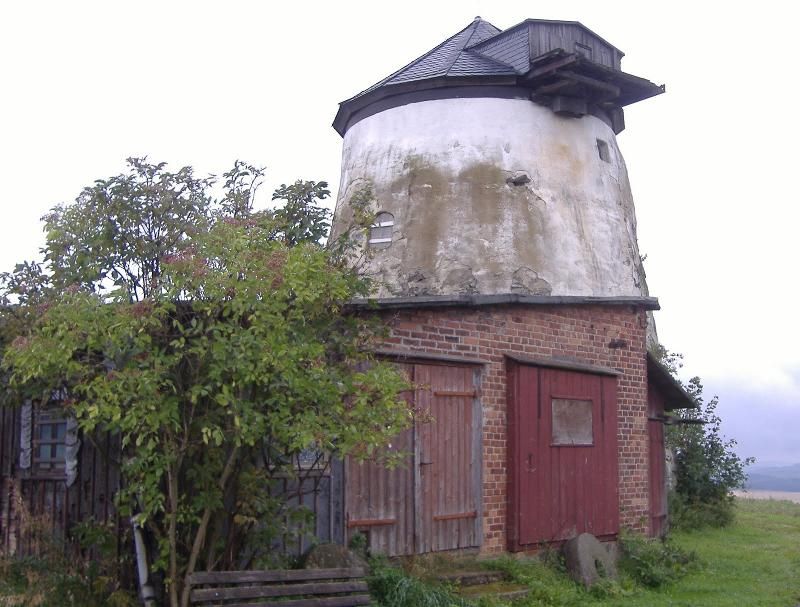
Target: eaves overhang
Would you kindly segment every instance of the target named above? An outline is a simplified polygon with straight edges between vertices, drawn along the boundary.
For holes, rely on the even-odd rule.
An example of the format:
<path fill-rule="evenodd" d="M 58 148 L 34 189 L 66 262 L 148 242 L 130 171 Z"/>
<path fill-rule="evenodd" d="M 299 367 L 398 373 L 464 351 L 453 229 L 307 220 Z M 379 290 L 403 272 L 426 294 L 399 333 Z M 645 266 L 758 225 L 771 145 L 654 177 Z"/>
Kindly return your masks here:
<path fill-rule="evenodd" d="M 511 293 L 510 294 L 474 295 L 443 295 L 353 299 L 345 306 L 351 309 L 364 310 L 380 310 L 448 307 L 478 307 L 494 305 L 565 306 L 587 306 L 591 305 L 608 306 L 630 306 L 649 311 L 661 309 L 656 297 L 632 296 L 605 297 L 601 296 L 542 296 Z"/>
<path fill-rule="evenodd" d="M 674 377 L 667 368 L 662 365 L 652 353 L 648 352 L 647 357 L 648 384 L 654 385 L 661 393 L 664 397 L 665 401 L 664 410 L 669 411 L 680 409 L 695 409 L 699 408 L 698 404 L 695 400 Z"/>

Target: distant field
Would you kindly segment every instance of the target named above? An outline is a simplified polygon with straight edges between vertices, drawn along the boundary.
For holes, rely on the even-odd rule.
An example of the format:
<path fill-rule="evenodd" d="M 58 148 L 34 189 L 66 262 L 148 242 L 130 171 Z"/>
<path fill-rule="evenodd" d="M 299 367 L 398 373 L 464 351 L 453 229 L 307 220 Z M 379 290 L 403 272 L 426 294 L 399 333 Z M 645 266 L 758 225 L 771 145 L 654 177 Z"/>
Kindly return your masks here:
<path fill-rule="evenodd" d="M 739 491 L 735 492 L 736 498 L 747 499 L 772 500 L 784 500 L 794 502 L 800 504 L 800 492 L 786 491 L 759 490 L 755 489 L 750 489 L 746 491 Z"/>
<path fill-rule="evenodd" d="M 755 465 L 747 469 L 748 479 L 746 484 L 747 490 L 761 490 L 787 492 L 800 492 L 800 464 L 795 464 L 786 466 L 769 466 Z"/>

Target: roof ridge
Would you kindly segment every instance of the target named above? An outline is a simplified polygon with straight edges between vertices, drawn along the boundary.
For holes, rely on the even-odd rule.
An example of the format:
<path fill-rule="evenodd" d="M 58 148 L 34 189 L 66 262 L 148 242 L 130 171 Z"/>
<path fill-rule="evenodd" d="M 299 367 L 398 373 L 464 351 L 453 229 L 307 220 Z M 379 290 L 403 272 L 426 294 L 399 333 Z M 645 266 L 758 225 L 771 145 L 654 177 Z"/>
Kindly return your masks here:
<path fill-rule="evenodd" d="M 496 36 L 503 31 L 498 28 L 489 22 L 484 20 L 478 15 L 468 27 L 474 26 L 472 31 L 462 47 L 455 55 L 453 60 L 445 72 L 445 76 L 449 75 L 451 71 L 463 53 L 470 52 L 470 43 L 472 39 L 476 34 L 478 30 L 478 26 L 483 23 L 493 28 L 498 30 L 492 37 Z M 495 63 L 504 67 L 509 68 L 510 66 L 487 57 Z M 479 54 L 482 59 L 484 56 Z"/>
<path fill-rule="evenodd" d="M 501 35 L 507 31 L 499 28 L 495 26 L 489 22 L 482 19 L 478 17 L 473 23 L 476 21 L 481 21 L 486 24 L 492 27 L 498 31 L 483 40 L 478 41 L 471 45 L 468 41 L 464 48 L 465 50 L 469 50 L 473 48 L 477 47 Z"/>
<path fill-rule="evenodd" d="M 466 49 L 470 41 L 475 35 L 478 25 L 481 21 L 481 17 L 477 17 L 461 32 L 465 31 L 472 26 L 472 30 L 461 48 L 455 53 L 452 61 L 443 74 L 447 76 L 453 68 L 455 64 Z"/>
<path fill-rule="evenodd" d="M 464 32 L 475 24 L 477 20 L 473 20 L 472 22 L 431 49 L 402 67 L 345 101 L 340 103 L 340 105 L 351 99 L 354 99 L 381 86 L 402 72 L 417 64 L 427 57 L 435 52 L 454 38 Z M 451 63 L 445 74 L 451 69 L 453 64 Z M 456 53 L 456 60 L 460 53 Z M 462 46 L 462 51 L 464 50 Z"/>

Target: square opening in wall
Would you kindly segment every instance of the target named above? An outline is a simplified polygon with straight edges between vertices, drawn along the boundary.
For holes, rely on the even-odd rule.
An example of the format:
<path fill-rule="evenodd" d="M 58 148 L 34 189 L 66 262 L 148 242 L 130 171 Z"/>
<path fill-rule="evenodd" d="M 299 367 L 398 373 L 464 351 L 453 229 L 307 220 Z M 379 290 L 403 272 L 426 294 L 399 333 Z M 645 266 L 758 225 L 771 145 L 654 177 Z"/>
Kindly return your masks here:
<path fill-rule="evenodd" d="M 598 139 L 596 140 L 598 151 L 599 157 L 606 162 L 610 162 L 610 153 L 608 144 L 604 140 Z"/>
<path fill-rule="evenodd" d="M 566 446 L 593 445 L 592 400 L 587 400 L 552 398 L 552 444 Z"/>

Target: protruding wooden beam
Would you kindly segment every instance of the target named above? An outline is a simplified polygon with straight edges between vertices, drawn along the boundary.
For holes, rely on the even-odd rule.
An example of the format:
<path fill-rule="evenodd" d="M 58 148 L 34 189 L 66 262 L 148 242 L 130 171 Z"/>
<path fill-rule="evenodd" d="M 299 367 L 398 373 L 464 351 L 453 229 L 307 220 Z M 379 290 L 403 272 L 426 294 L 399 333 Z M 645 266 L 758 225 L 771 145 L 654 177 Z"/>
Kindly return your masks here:
<path fill-rule="evenodd" d="M 567 70 L 560 70 L 555 73 L 558 76 L 605 92 L 613 98 L 618 97 L 621 93 L 620 87 L 614 85 L 604 81 Z"/>

